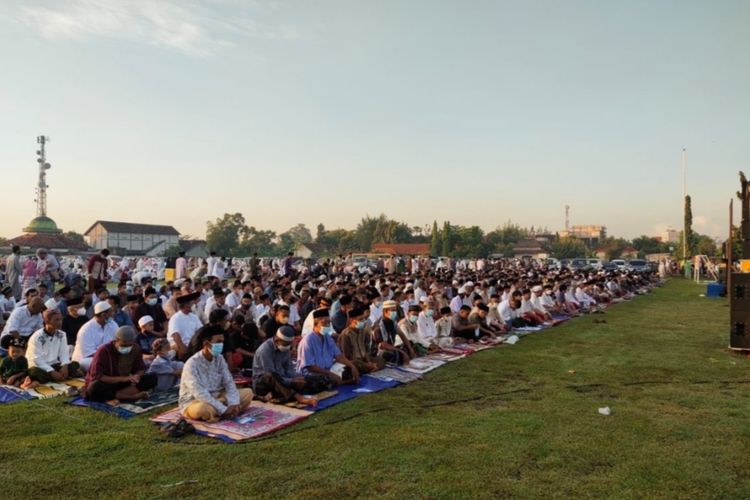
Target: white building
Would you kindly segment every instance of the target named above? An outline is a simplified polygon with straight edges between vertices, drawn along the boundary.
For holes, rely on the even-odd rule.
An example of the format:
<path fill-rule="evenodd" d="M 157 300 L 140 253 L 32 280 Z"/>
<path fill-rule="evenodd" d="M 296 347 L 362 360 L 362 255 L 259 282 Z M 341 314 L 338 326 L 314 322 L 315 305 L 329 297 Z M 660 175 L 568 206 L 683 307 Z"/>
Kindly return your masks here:
<path fill-rule="evenodd" d="M 124 250 L 127 254 L 157 256 L 161 255 L 170 248 L 179 245 L 179 233 L 173 226 L 104 221 L 96 221 L 84 234 L 86 241 L 90 247 L 97 249 L 109 248 L 113 253 Z"/>
<path fill-rule="evenodd" d="M 681 232 L 673 229 L 672 228 L 668 228 L 661 234 L 661 238 L 662 242 L 667 243 L 675 243 L 680 241 Z"/>

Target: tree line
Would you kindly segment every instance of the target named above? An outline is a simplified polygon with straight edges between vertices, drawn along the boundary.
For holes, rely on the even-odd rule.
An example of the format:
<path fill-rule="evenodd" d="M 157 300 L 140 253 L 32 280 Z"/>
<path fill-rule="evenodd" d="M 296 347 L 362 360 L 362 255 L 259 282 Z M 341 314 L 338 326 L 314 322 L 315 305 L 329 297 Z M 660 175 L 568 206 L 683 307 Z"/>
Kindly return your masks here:
<path fill-rule="evenodd" d="M 594 257 L 597 251 L 603 251 L 608 260 L 620 257 L 625 252 L 632 249 L 640 256 L 655 253 L 670 253 L 681 257 L 681 243 L 665 243 L 656 238 L 641 236 L 632 240 L 611 237 L 588 246 L 584 241 L 573 237 L 561 238 L 546 228 L 524 227 L 509 221 L 487 233 L 478 226 L 461 226 L 445 221 L 440 224 L 435 220 L 431 227 L 411 226 L 404 222 L 392 219 L 383 214 L 376 216 L 365 215 L 354 229 L 328 229 L 321 223 L 317 225 L 314 235 L 305 224 L 300 223 L 281 233 L 249 225 L 241 213 L 225 214 L 221 217 L 207 223 L 206 240 L 208 248 L 220 255 L 240 257 L 256 253 L 261 256 L 280 256 L 292 251 L 300 244 L 308 243 L 316 245 L 316 255 L 331 256 L 353 252 L 370 252 L 376 243 L 420 243 L 429 244 L 431 256 L 468 257 L 487 257 L 491 255 L 514 257 L 514 248 L 521 240 L 530 239 L 543 235 L 549 239 L 541 245 L 548 249 L 552 257 L 561 258 Z M 710 237 L 690 232 L 690 254 L 717 255 L 717 246 Z"/>

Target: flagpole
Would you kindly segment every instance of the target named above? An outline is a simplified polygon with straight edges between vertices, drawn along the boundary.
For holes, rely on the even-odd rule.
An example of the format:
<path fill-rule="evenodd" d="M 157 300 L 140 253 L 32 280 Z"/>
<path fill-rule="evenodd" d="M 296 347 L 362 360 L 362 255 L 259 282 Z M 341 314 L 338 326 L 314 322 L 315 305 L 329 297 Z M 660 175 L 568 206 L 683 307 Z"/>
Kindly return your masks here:
<path fill-rule="evenodd" d="M 686 148 L 682 148 L 682 170 L 683 192 L 682 198 L 683 210 L 683 220 L 685 216 L 685 206 L 687 193 L 686 192 Z M 687 261 L 687 239 L 686 228 L 683 222 L 683 262 Z"/>

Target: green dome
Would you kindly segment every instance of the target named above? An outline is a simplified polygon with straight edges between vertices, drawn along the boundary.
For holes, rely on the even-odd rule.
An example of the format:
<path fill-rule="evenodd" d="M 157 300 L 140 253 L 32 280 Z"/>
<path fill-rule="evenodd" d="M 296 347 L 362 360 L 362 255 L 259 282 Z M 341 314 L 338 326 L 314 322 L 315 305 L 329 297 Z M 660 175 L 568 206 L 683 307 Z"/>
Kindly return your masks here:
<path fill-rule="evenodd" d="M 62 232 L 57 226 L 55 222 L 51 218 L 44 216 L 40 216 L 33 219 L 27 227 L 23 229 L 24 232 L 29 233 L 48 233 L 57 234 Z"/>

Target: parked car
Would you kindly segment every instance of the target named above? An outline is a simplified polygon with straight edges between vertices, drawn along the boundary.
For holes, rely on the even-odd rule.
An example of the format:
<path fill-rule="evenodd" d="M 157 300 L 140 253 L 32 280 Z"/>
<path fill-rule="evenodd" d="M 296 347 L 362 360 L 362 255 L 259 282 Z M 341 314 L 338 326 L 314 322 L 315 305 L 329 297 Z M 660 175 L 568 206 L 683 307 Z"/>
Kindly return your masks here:
<path fill-rule="evenodd" d="M 587 271 L 591 269 L 588 263 L 587 259 L 579 258 L 581 259 L 572 259 L 569 268 L 573 271 Z"/>
<path fill-rule="evenodd" d="M 618 270 L 622 270 L 626 268 L 627 267 L 627 263 L 625 260 L 621 259 L 613 259 L 610 263 L 616 266 Z"/>
<path fill-rule="evenodd" d="M 650 267 L 647 261 L 640 259 L 633 259 L 628 262 L 627 269 L 633 272 L 639 272 L 637 273 L 645 272 L 650 272 Z"/>
<path fill-rule="evenodd" d="M 588 264 L 592 269 L 597 270 L 597 271 L 602 269 L 603 267 L 603 262 L 602 260 L 597 258 L 592 258 L 594 259 L 588 259 Z"/>
<path fill-rule="evenodd" d="M 614 271 L 618 269 L 618 266 L 612 262 L 603 262 L 602 265 L 602 270 L 607 271 Z"/>
<path fill-rule="evenodd" d="M 558 268 L 560 269 L 569 268 L 570 264 L 570 260 L 568 259 L 560 259 L 558 262 Z"/>

